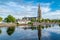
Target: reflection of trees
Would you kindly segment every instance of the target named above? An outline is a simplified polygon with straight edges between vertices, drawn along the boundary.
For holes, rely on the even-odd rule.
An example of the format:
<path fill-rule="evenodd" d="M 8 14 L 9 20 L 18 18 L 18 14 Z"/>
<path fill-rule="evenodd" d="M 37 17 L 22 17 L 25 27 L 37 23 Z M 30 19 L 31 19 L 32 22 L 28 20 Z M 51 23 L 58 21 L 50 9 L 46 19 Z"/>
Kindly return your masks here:
<path fill-rule="evenodd" d="M 40 26 L 34 27 L 35 26 L 30 27 L 26 27 L 23 29 L 27 29 L 38 30 L 38 39 L 41 40 L 41 29 L 44 29 L 44 26 L 38 25 Z"/>
<path fill-rule="evenodd" d="M 59 26 L 60 28 L 60 23 Z"/>
<path fill-rule="evenodd" d="M 50 25 L 46 25 L 45 28 L 50 28 L 52 26 Z"/>
<path fill-rule="evenodd" d="M 0 33 L 1 35 L 2 31 L 0 28 Z"/>
<path fill-rule="evenodd" d="M 38 40 L 42 40 L 41 39 L 42 34 L 41 36 L 41 30 L 45 28 L 50 28 L 52 26 L 50 25 L 44 25 L 46 26 L 42 25 L 37 25 L 39 26 L 34 27 L 36 26 L 26 27 L 24 28 L 27 29 L 38 30 Z"/>
<path fill-rule="evenodd" d="M 7 30 L 7 34 L 10 35 L 12 35 L 14 33 L 15 29 L 15 27 L 9 27 Z"/>
<path fill-rule="evenodd" d="M 37 28 L 35 27 L 31 27 L 32 30 L 35 30 Z"/>

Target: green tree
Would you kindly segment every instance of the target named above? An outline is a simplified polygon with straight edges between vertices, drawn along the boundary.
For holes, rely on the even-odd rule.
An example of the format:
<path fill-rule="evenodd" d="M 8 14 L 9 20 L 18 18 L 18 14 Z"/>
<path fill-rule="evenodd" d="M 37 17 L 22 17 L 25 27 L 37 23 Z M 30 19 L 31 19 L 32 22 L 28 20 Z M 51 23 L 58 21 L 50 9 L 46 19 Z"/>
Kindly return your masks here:
<path fill-rule="evenodd" d="M 5 22 L 15 22 L 16 21 L 15 17 L 14 17 L 10 15 L 9 15 L 5 18 Z"/>
<path fill-rule="evenodd" d="M 37 19 L 33 18 L 32 17 L 31 22 L 35 22 L 36 20 Z"/>
<path fill-rule="evenodd" d="M 1 18 L 0 16 L 0 23 L 3 19 L 2 16 Z"/>

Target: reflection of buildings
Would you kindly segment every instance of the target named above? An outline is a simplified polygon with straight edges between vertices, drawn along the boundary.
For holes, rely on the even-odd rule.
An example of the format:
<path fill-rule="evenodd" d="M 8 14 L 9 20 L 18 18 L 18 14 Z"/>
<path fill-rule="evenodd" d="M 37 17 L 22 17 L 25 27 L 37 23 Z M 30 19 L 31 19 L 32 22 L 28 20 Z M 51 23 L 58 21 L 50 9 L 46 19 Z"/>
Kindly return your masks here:
<path fill-rule="evenodd" d="M 41 40 L 41 26 L 39 24 L 38 29 L 38 40 Z"/>
<path fill-rule="evenodd" d="M 39 25 L 37 27 L 33 26 L 29 27 L 25 27 L 24 29 L 28 29 L 37 30 L 38 32 L 37 36 L 38 34 L 38 40 L 42 40 L 41 39 L 42 34 L 41 36 L 41 30 L 43 26 Z"/>

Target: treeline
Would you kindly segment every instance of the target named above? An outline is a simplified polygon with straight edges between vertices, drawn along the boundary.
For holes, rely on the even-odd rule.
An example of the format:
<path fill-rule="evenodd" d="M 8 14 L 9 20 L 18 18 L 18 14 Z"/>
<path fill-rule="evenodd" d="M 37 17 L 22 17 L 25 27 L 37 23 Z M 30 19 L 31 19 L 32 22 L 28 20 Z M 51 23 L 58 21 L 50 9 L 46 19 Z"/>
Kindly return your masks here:
<path fill-rule="evenodd" d="M 33 18 L 32 17 L 31 22 L 47 22 L 56 23 L 56 22 L 60 23 L 60 19 L 37 19 L 37 20 Z"/>
<path fill-rule="evenodd" d="M 30 23 L 33 22 L 52 22 L 56 23 L 56 22 L 60 23 L 60 19 L 37 19 L 37 20 L 33 18 L 32 18 Z M 11 15 L 9 15 L 5 18 L 4 18 L 4 22 L 16 22 L 16 18 Z M 1 16 L 0 18 L 0 22 L 3 21 L 3 18 Z"/>
<path fill-rule="evenodd" d="M 9 15 L 4 19 L 4 23 L 5 22 L 16 22 L 16 18 L 11 15 Z M 0 22 L 3 21 L 3 19 L 4 18 L 0 17 Z"/>

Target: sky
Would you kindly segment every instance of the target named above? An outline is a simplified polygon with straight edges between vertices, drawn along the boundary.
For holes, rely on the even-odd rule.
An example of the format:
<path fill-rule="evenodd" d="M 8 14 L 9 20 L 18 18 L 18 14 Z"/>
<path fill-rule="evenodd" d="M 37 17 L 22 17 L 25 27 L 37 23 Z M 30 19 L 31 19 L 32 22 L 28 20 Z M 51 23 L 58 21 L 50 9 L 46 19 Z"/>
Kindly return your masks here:
<path fill-rule="evenodd" d="M 37 17 L 38 15 L 38 6 L 40 2 L 41 11 L 42 15 L 42 18 L 57 19 L 60 19 L 60 1 L 58 0 L 0 0 L 0 17 L 3 17 L 4 18 L 8 16 L 8 15 L 12 15 L 13 16 L 17 19 L 19 18 L 20 19 L 24 17 Z"/>

